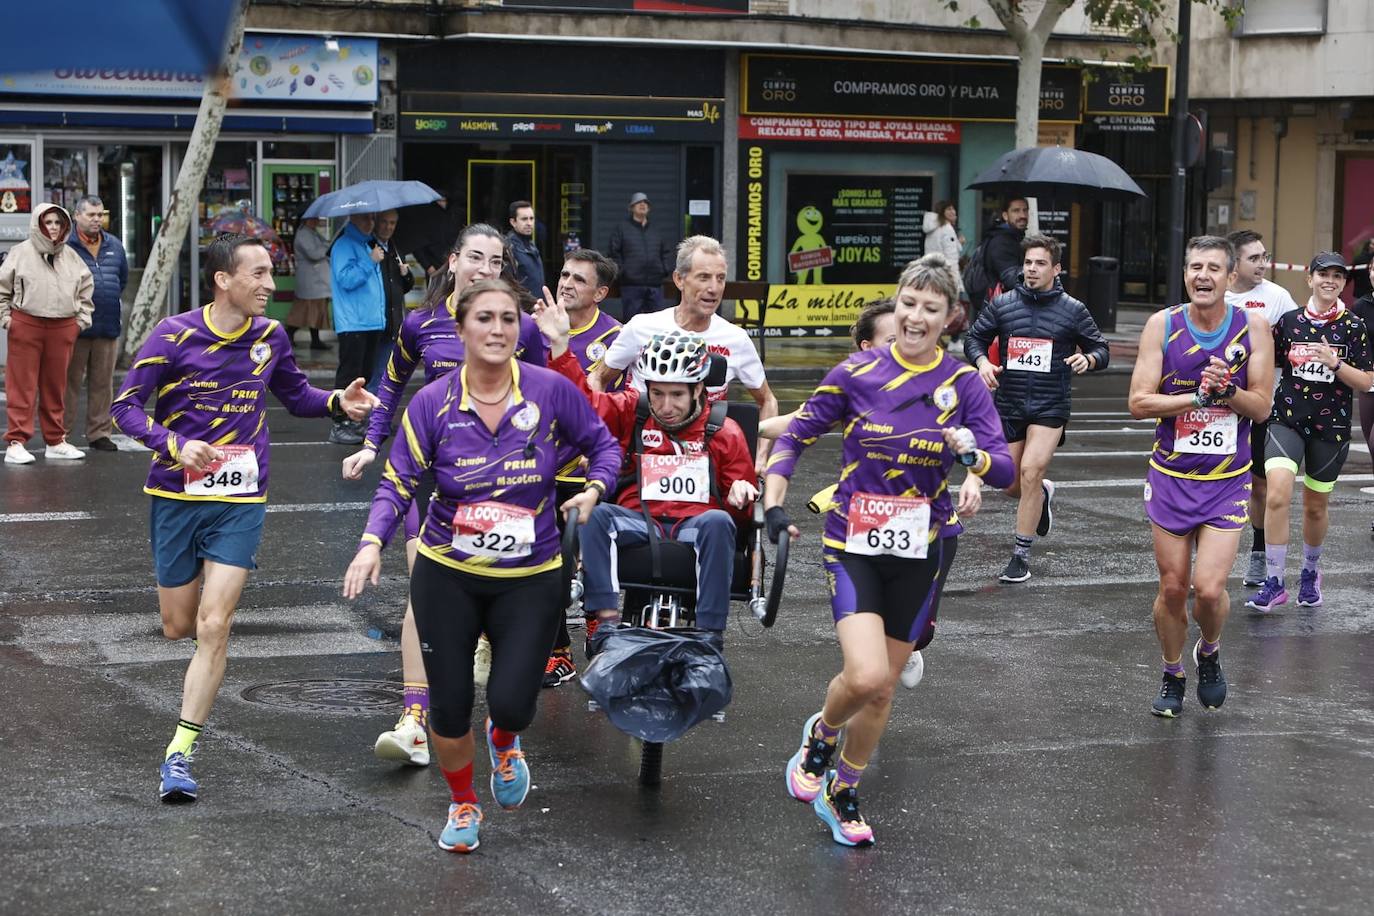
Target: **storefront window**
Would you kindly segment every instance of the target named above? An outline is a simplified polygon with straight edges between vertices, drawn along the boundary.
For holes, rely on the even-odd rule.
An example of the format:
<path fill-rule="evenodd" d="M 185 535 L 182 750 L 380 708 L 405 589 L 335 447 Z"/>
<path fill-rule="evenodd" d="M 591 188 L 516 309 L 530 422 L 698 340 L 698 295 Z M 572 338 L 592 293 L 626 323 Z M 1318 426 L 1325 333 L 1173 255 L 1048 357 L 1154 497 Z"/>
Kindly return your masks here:
<path fill-rule="evenodd" d="M 28 143 L 10 143 L 0 142 L 0 213 L 9 214 L 26 214 L 32 212 L 32 202 L 31 171 L 33 147 Z"/>
<path fill-rule="evenodd" d="M 81 197 L 87 194 L 90 186 L 89 175 L 89 148 L 85 146 L 75 147 L 44 145 L 44 195 L 47 200 L 62 207 L 70 212 Z"/>

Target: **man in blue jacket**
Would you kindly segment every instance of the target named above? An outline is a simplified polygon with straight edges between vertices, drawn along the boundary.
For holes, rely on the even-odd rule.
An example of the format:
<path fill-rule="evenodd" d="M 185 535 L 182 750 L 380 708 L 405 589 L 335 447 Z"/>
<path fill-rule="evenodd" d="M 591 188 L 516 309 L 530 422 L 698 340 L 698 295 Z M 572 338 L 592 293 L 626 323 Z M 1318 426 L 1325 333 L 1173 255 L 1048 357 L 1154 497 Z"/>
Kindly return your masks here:
<path fill-rule="evenodd" d="M 330 251 L 333 319 L 338 342 L 338 366 L 335 380 L 343 379 L 345 386 L 359 376 L 370 380 L 377 367 L 377 351 L 383 343 L 386 323 L 386 301 L 380 264 L 385 257 L 385 250 L 373 236 L 375 213 L 360 213 L 351 216 L 348 223 L 336 238 Z M 363 441 L 364 431 L 360 424 L 345 419 L 335 422 L 327 441 L 335 444 L 356 445 Z"/>
<path fill-rule="evenodd" d="M 128 263 L 121 240 L 102 229 L 104 206 L 99 196 L 87 195 L 79 200 L 73 212 L 76 231 L 68 238 L 68 245 L 82 258 L 94 280 L 93 300 L 94 308 L 91 327 L 78 335 L 68 369 L 65 402 L 65 426 L 74 431 L 77 398 L 84 384 L 87 390 L 86 435 L 89 448 L 99 451 L 118 451 L 111 437 L 113 428 L 110 411 L 113 395 L 113 377 L 121 328 L 121 296 L 128 279 Z"/>
<path fill-rule="evenodd" d="M 1022 265 L 1020 282 L 990 302 L 979 314 L 964 341 L 965 354 L 991 392 L 1003 422 L 1004 435 L 1017 468 L 1017 478 L 1005 493 L 1019 500 L 1012 557 L 998 579 L 1009 584 L 1030 579 L 1029 557 L 1034 538 L 1047 536 L 1052 529 L 1054 483 L 1044 477 L 1057 447 L 1062 444 L 1071 409 L 1071 376 L 1108 367 L 1109 347 L 1084 304 L 1066 293 L 1061 282 L 1061 247 L 1055 239 L 1042 235 L 1028 235 L 1021 241 Z M 987 358 L 992 340 L 999 340 L 999 364 Z"/>

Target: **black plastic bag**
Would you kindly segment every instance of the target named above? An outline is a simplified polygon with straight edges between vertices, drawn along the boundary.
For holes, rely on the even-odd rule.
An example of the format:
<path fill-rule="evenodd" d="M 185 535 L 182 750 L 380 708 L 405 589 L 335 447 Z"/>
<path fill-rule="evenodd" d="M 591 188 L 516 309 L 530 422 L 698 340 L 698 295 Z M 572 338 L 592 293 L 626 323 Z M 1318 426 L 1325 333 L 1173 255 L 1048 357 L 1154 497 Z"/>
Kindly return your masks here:
<path fill-rule="evenodd" d="M 627 734 L 649 742 L 665 743 L 677 739 L 695 725 L 727 707 L 732 697 L 732 681 L 723 655 L 707 641 L 707 634 L 696 629 L 657 630 L 639 627 L 625 627 L 606 634 L 599 651 L 580 678 L 581 685 L 602 708 L 613 725 Z"/>

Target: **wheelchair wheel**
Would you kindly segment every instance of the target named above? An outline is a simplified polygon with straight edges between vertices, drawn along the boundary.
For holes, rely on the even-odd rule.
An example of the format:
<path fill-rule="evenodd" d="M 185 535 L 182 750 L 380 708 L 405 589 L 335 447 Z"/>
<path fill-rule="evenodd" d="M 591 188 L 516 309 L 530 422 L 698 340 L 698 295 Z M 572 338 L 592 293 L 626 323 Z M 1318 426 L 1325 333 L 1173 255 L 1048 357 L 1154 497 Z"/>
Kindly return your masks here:
<path fill-rule="evenodd" d="M 639 781 L 642 786 L 653 787 L 660 785 L 661 779 L 663 748 L 663 743 L 642 741 Z"/>
<path fill-rule="evenodd" d="M 787 566 L 790 542 L 790 534 L 785 530 L 780 532 L 776 550 L 772 579 L 770 583 L 765 610 L 765 615 L 762 619 L 763 627 L 771 627 L 775 623 L 780 605 Z"/>

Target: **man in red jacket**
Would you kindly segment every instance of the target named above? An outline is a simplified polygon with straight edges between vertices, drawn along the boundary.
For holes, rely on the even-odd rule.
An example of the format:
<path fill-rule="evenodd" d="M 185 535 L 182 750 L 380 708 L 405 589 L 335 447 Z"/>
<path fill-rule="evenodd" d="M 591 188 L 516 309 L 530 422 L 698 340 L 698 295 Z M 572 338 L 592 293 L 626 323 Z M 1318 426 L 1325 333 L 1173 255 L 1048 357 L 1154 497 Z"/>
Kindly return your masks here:
<path fill-rule="evenodd" d="M 753 459 L 742 429 L 726 416 L 713 420 L 704 391 L 710 357 L 703 337 L 679 330 L 654 336 L 641 352 L 633 373 L 646 382 L 646 394 L 633 389 L 605 394 L 589 388 L 582 367 L 567 347 L 569 325 L 565 309 L 556 302 L 543 305 L 537 318 L 542 332 L 550 340 L 551 367 L 578 385 L 627 454 L 615 503 L 605 502 L 594 509 L 580 536 L 585 590 L 584 605 L 603 627 L 620 622 L 615 548 L 647 544 L 650 520 L 661 536 L 694 546 L 697 554 L 697 626 L 720 636 L 726 626 L 737 524 L 749 521 L 749 508 L 758 495 Z M 639 398 L 649 399 L 641 422 Z M 638 446 L 634 441 L 637 424 L 641 426 Z"/>

